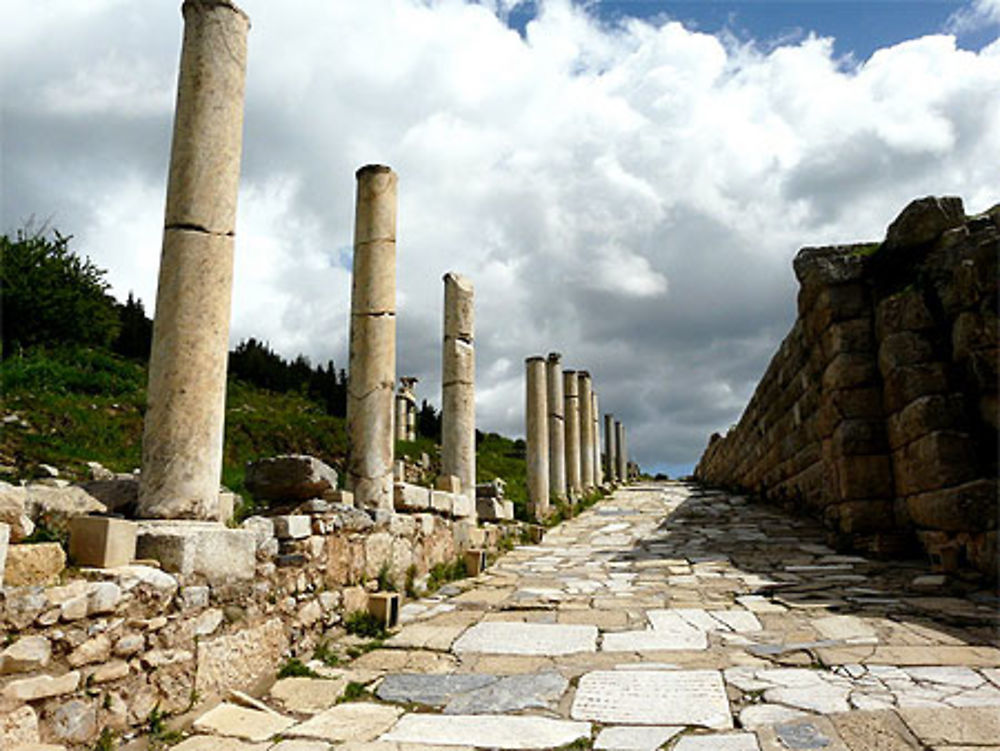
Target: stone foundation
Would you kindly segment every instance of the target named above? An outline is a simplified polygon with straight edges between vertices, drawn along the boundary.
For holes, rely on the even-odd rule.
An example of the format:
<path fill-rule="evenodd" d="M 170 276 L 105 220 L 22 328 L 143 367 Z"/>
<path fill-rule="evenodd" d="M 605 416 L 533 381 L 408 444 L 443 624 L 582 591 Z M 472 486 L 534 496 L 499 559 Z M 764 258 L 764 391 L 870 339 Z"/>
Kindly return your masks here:
<path fill-rule="evenodd" d="M 771 362 L 738 424 L 723 437 L 714 434 L 694 474 L 704 482 L 746 489 L 825 519 L 834 542 L 875 553 L 902 554 L 920 544 L 936 564 L 946 570 L 969 567 L 997 576 L 997 391 L 998 377 L 997 260 L 1000 253 L 1000 206 L 978 217 L 966 217 L 959 198 L 927 198 L 912 202 L 889 228 L 884 243 L 801 250 L 794 263 L 800 285 L 798 319 Z"/>
<path fill-rule="evenodd" d="M 364 608 L 384 567 L 402 592 L 408 569 L 415 573 L 418 586 L 433 565 L 453 561 L 467 549 L 495 549 L 504 536 L 516 533 L 517 526 L 477 525 L 429 513 L 401 514 L 367 511 L 314 498 L 289 516 L 247 519 L 240 531 L 204 524 L 207 536 L 224 532 L 252 538 L 251 569 L 242 577 L 208 577 L 199 571 L 197 544 L 191 551 L 193 566 L 174 573 L 137 563 L 110 569 L 82 568 L 60 586 L 6 586 L 0 600 L 0 631 L 9 637 L 0 654 L 0 745 L 43 742 L 90 749 L 104 727 L 121 734 L 142 729 L 154 707 L 165 714 L 177 713 L 233 689 L 252 691 L 274 679 L 274 669 L 287 656 L 309 657 L 328 629 L 335 628 L 345 613 Z"/>

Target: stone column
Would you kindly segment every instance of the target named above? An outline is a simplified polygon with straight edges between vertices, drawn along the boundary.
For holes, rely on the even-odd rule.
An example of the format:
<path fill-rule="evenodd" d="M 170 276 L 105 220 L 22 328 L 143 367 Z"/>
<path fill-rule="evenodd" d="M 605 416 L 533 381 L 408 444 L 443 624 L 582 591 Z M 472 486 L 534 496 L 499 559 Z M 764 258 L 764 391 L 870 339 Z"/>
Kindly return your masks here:
<path fill-rule="evenodd" d="M 604 477 L 601 456 L 600 423 L 599 398 L 596 390 L 592 390 L 592 407 L 591 411 L 593 422 L 593 456 L 595 479 L 595 486 L 601 486 L 604 482 Z"/>
<path fill-rule="evenodd" d="M 580 468 L 582 489 L 586 492 L 593 489 L 595 481 L 593 453 L 592 381 L 588 371 L 578 371 L 578 389 L 580 448 Z"/>
<path fill-rule="evenodd" d="M 185 22 L 172 141 L 163 240 L 150 361 L 137 515 L 144 518 L 214 520 L 220 516 L 219 495 L 223 450 L 226 383 L 236 209 L 241 155 L 248 16 L 227 0 L 186 1 L 181 8 Z"/>
<path fill-rule="evenodd" d="M 402 394 L 398 393 L 395 398 L 395 419 L 394 426 L 395 440 L 400 441 L 404 441 L 408 440 L 408 402 Z"/>
<path fill-rule="evenodd" d="M 620 421 L 616 421 L 616 460 L 617 464 L 616 471 L 620 482 L 624 484 L 628 483 L 627 460 L 628 462 L 625 432 L 625 427 Z"/>
<path fill-rule="evenodd" d="M 566 370 L 563 374 L 564 400 L 565 452 L 565 464 L 567 493 L 574 498 L 578 498 L 582 493 L 580 453 L 580 438 L 579 381 L 576 371 Z"/>
<path fill-rule="evenodd" d="M 461 481 L 463 493 L 474 498 L 476 474 L 475 415 L 474 295 L 473 282 L 458 274 L 448 272 L 444 277 L 444 332 L 442 378 L 442 474 L 458 476 Z"/>
<path fill-rule="evenodd" d="M 526 360 L 526 439 L 527 481 L 530 505 L 529 512 L 537 520 L 543 519 L 548 515 L 549 503 L 549 475 L 548 462 L 549 454 L 548 439 L 546 363 L 543 357 L 531 357 Z"/>
<path fill-rule="evenodd" d="M 604 434 L 605 456 L 605 470 L 608 481 L 613 484 L 617 481 L 616 439 L 615 422 L 612 414 L 604 414 Z"/>
<path fill-rule="evenodd" d="M 407 428 L 406 432 L 407 436 L 407 440 L 412 442 L 417 440 L 417 410 L 415 400 L 408 402 L 407 413 Z"/>
<path fill-rule="evenodd" d="M 550 353 L 547 360 L 546 371 L 548 415 L 549 465 L 549 482 L 551 495 L 556 499 L 565 500 L 567 496 L 566 483 L 566 462 L 563 379 L 560 353 Z"/>
<path fill-rule="evenodd" d="M 353 265 L 347 410 L 347 424 L 349 444 L 348 477 L 357 507 L 393 509 L 393 387 L 395 380 L 395 313 L 396 281 L 395 246 L 397 177 L 388 166 L 368 165 L 358 170 Z"/>

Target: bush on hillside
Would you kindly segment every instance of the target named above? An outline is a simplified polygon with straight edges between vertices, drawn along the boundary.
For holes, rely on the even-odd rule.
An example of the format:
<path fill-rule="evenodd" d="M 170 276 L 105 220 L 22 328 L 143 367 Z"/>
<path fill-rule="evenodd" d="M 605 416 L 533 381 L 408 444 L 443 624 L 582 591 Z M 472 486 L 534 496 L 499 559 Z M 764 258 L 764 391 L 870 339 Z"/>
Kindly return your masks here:
<path fill-rule="evenodd" d="M 0 236 L 0 304 L 2 308 L 2 344 L 4 357 L 20 347 L 61 342 L 106 347 L 117 337 L 120 325 L 114 301 L 107 293 L 108 285 L 104 279 L 105 271 L 94 265 L 88 258 L 82 259 L 68 248 L 71 236 L 63 236 L 54 230 L 50 238 L 41 231 L 32 234 L 20 229 L 12 240 L 8 235 Z"/>

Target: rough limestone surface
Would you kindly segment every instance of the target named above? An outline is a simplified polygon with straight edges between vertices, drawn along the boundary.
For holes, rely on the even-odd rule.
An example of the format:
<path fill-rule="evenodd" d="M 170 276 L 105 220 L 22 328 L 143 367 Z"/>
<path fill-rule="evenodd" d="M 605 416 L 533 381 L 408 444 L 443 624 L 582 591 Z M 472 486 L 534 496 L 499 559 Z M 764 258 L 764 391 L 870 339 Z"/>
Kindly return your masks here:
<path fill-rule="evenodd" d="M 219 480 L 221 476 L 228 344 L 231 301 L 236 208 L 242 139 L 248 17 L 229 1 L 207 3 L 191 2 L 183 4 L 184 27 L 167 192 L 162 249 L 149 368 L 148 407 L 145 413 L 138 512 L 142 518 L 219 520 Z"/>
<path fill-rule="evenodd" d="M 576 722 L 539 717 L 474 715 L 470 716 L 444 716 L 409 714 L 401 718 L 391 731 L 381 736 L 380 740 L 401 743 L 439 744 L 446 746 L 472 743 L 478 747 L 504 749 L 543 749 L 563 746 L 590 735 L 590 723 Z"/>
<path fill-rule="evenodd" d="M 16 486 L 0 481 L 0 522 L 9 526 L 9 538 L 11 542 L 18 542 L 31 535 L 34 531 L 35 525 L 29 513 L 27 488 L 20 486 Z"/>
<path fill-rule="evenodd" d="M 263 624 L 234 633 L 199 641 L 197 651 L 197 664 L 196 689 L 203 694 L 218 693 L 229 688 L 250 688 L 258 681 L 269 674 L 288 645 L 286 633 L 280 619 L 272 618 Z"/>
<path fill-rule="evenodd" d="M 66 556 L 60 544 L 53 542 L 44 543 L 23 543 L 9 546 L 7 556 L 4 579 L 5 586 L 20 586 L 41 585 L 54 583 L 66 565 Z"/>
<path fill-rule="evenodd" d="M 30 672 L 44 668 L 49 664 L 52 654 L 51 642 L 46 637 L 36 635 L 22 637 L 0 652 L 0 674 L 6 674 Z"/>
<path fill-rule="evenodd" d="M 306 455 L 280 455 L 247 463 L 245 483 L 247 488 L 258 498 L 275 501 L 286 501 L 307 500 L 320 497 L 326 492 L 337 488 L 338 477 L 335 470 L 317 458 Z"/>
<path fill-rule="evenodd" d="M 0 522 L 0 587 L 2 587 L 4 580 L 6 564 L 10 535 L 10 526 L 4 522 Z"/>
<path fill-rule="evenodd" d="M 195 720 L 194 729 L 198 731 L 239 738 L 245 740 L 259 742 L 266 741 L 295 724 L 295 720 L 273 712 L 259 710 L 224 702 Z"/>
<path fill-rule="evenodd" d="M 312 738 L 330 742 L 354 740 L 365 741 L 373 740 L 391 726 L 403 712 L 395 707 L 363 702 L 342 704 L 321 712 L 305 722 L 292 727 L 286 734 L 291 737 Z"/>

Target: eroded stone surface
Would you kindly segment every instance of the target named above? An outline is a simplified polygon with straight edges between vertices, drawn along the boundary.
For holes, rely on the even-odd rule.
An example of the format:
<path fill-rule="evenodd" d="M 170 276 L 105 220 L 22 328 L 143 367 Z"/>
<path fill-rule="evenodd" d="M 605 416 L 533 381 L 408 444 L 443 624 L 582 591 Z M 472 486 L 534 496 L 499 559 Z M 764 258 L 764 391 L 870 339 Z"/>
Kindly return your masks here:
<path fill-rule="evenodd" d="M 405 743 L 436 744 L 448 746 L 473 744 L 478 747 L 504 749 L 543 749 L 562 746 L 590 736 L 591 727 L 588 723 L 529 716 L 479 715 L 475 716 L 408 714 L 403 716 L 391 731 L 381 736 L 380 740 Z"/>
<path fill-rule="evenodd" d="M 561 655 L 579 652 L 595 652 L 598 632 L 595 626 L 530 623 L 493 623 L 479 623 L 466 631 L 455 643 L 452 648 L 455 653 L 473 652 L 499 654 L 542 655 Z"/>

